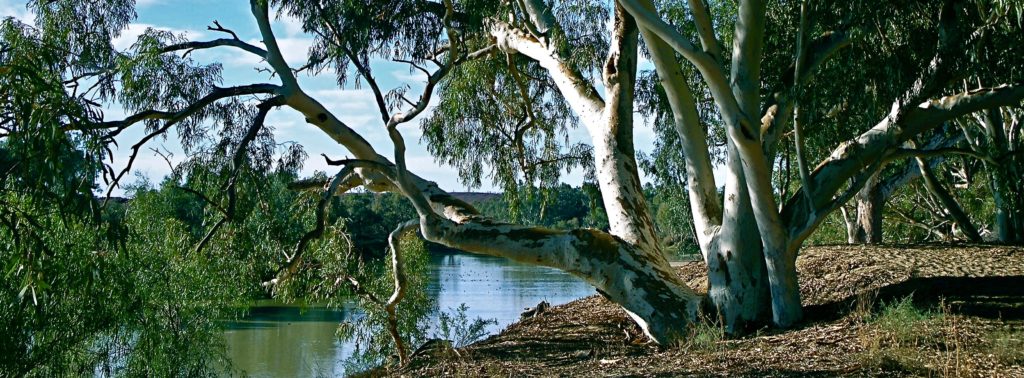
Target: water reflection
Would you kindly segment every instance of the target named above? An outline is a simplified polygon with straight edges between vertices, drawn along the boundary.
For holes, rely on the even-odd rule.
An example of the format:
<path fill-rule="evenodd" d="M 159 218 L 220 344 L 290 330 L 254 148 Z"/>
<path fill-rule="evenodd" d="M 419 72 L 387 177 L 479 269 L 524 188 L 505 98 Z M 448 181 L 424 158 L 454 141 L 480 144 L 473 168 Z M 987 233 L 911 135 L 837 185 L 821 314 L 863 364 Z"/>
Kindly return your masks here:
<path fill-rule="evenodd" d="M 493 333 L 518 319 L 520 312 L 526 307 L 532 307 L 544 299 L 552 304 L 561 304 L 595 293 L 592 287 L 565 273 L 554 269 L 519 264 L 500 258 L 462 254 L 450 254 L 432 257 L 432 271 L 437 271 L 437 278 L 432 280 L 428 290 L 437 297 L 439 308 L 444 311 L 456 307 L 463 302 L 470 306 L 470 318 L 496 319 L 498 323 L 489 330 Z"/>
<path fill-rule="evenodd" d="M 357 308 L 348 307 L 338 310 L 319 308 L 305 308 L 268 304 L 253 308 L 250 315 L 242 321 L 231 323 L 225 333 L 229 356 L 235 367 L 254 377 L 300 376 L 340 376 L 344 374 L 344 362 L 352 353 L 354 346 L 339 341 L 335 336 L 336 327 L 341 321 L 360 316 Z M 499 258 L 466 254 L 431 254 L 427 294 L 436 297 L 439 309 L 445 312 L 463 303 L 469 305 L 469 318 L 497 319 L 497 324 L 488 329 L 492 334 L 516 320 L 523 308 L 533 306 L 544 299 L 552 304 L 560 304 L 595 293 L 592 287 L 569 275 L 553 269 L 523 265 Z"/>
<path fill-rule="evenodd" d="M 294 376 L 338 376 L 344 373 L 341 362 L 351 354 L 350 348 L 337 341 L 334 335 L 337 324 L 348 317 L 357 314 L 353 309 L 330 310 L 322 308 L 302 308 L 293 306 L 271 305 L 262 305 L 252 309 L 250 315 L 241 321 L 229 323 L 225 336 L 229 355 L 235 367 L 247 374 L 257 377 Z"/>

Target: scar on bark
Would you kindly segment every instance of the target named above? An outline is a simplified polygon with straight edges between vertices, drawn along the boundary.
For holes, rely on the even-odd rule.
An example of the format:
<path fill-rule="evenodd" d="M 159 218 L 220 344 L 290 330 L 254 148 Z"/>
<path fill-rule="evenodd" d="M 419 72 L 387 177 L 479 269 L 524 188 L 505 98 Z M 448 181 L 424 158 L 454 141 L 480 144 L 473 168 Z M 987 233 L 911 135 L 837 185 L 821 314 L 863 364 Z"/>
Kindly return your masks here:
<path fill-rule="evenodd" d="M 732 279 L 731 275 L 729 271 L 729 268 L 727 263 L 720 260 L 719 261 L 718 271 L 722 272 L 726 282 L 726 286 L 730 286 L 731 284 Z"/>
<path fill-rule="evenodd" d="M 744 123 L 740 128 L 741 132 L 746 139 L 751 140 L 756 140 L 754 134 L 753 136 L 752 132 L 746 123 Z"/>

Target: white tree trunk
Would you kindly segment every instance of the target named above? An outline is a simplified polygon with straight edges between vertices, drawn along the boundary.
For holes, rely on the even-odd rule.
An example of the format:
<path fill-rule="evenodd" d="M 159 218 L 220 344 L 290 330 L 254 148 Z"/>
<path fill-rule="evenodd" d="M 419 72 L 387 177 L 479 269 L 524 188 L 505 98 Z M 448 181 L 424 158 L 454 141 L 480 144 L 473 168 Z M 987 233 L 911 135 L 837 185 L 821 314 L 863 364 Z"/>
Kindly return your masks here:
<path fill-rule="evenodd" d="M 743 172 L 742 163 L 734 146 L 730 142 L 724 203 L 723 220 L 715 245 L 711 246 L 707 260 L 709 279 L 709 296 L 711 301 L 717 308 L 721 319 L 730 333 L 739 333 L 749 328 L 765 324 L 771 315 L 771 298 L 766 261 L 763 251 L 762 239 L 758 229 Z"/>
<path fill-rule="evenodd" d="M 708 269 L 709 301 L 729 333 L 737 333 L 752 325 L 763 324 L 770 311 L 765 266 L 760 239 L 750 205 L 746 184 L 743 180 L 742 167 L 738 159 L 730 159 L 725 196 L 725 207 L 719 202 L 704 130 L 698 116 L 695 102 L 671 48 L 650 30 L 642 27 L 641 32 L 647 44 L 673 113 L 676 130 L 680 137 L 687 173 L 687 188 L 699 246 Z M 711 47 L 717 45 L 711 38 L 703 42 Z M 730 156 L 737 156 L 733 148 Z"/>

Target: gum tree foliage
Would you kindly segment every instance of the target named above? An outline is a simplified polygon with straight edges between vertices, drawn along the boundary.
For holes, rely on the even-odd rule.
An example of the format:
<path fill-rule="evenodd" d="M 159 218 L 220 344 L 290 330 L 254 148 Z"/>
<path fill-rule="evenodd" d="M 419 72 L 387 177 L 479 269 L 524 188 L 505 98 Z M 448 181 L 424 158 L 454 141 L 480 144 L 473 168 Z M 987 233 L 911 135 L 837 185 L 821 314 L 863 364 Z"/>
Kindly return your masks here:
<path fill-rule="evenodd" d="M 895 97 L 914 81 L 921 70 L 929 63 L 940 34 L 935 34 L 942 2 L 903 2 L 884 7 L 870 7 L 858 2 L 810 2 L 819 9 L 831 9 L 822 15 L 845 27 L 850 37 L 864 43 L 851 43 L 821 68 L 817 76 L 822 78 L 841 77 L 843 80 L 817 80 L 812 92 L 807 92 L 801 100 L 801 121 L 805 126 L 804 152 L 809 160 L 815 161 L 829 154 L 835 144 L 852 137 L 858 130 L 854 125 L 867 123 L 892 109 L 885 99 Z M 926 132 L 910 140 L 903 146 L 906 157 L 895 159 L 880 167 L 877 174 L 866 179 L 864 186 L 842 210 L 828 219 L 832 232 L 820 232 L 823 237 L 845 229 L 848 242 L 877 243 L 883 240 L 883 211 L 889 199 L 908 183 L 922 177 L 916 160 L 907 154 L 914 148 L 932 169 L 946 159 L 964 157 L 963 133 L 946 126 L 934 132 Z M 980 79 L 1003 83 L 1020 82 L 1020 64 L 1011 60 L 1020 46 L 1010 42 L 1011 35 L 1020 30 L 1020 2 L 966 2 L 971 11 L 961 15 L 961 19 L 983 27 L 961 30 L 963 43 L 957 47 L 962 55 L 957 64 L 965 68 L 947 78 L 948 87 L 963 90 L 982 86 Z M 775 179 L 783 194 L 790 193 L 799 185 L 797 158 L 791 136 L 779 147 Z M 799 12 L 779 15 L 792 20 L 781 25 L 798 25 Z M 884 217 L 899 221 L 904 217 L 886 212 Z M 793 58 L 778 53 L 782 66 Z M 788 72 L 779 81 L 792 80 Z M 955 122 L 975 116 L 957 118 Z M 903 239 L 905 235 L 891 235 Z"/>
<path fill-rule="evenodd" d="M 622 306 L 655 342 L 672 344 L 688 337 L 690 323 L 709 312 L 732 333 L 770 322 L 784 328 L 801 320 L 801 309 L 795 263 L 801 245 L 829 215 L 845 204 L 884 163 L 905 156 L 905 142 L 952 119 L 981 110 L 1019 104 L 1024 93 L 1012 71 L 978 67 L 1005 67 L 998 45 L 971 37 L 978 33 L 1013 34 L 997 27 L 1020 19 L 983 17 L 984 9 L 1018 10 L 1018 3 L 948 1 L 915 19 L 922 32 L 911 35 L 898 27 L 893 38 L 922 38 L 896 88 L 873 105 L 878 110 L 844 127 L 850 138 L 815 153 L 802 126 L 833 121 L 801 118 L 800 114 L 821 114 L 826 105 L 803 107 L 808 98 L 825 99 L 832 106 L 859 100 L 863 93 L 854 87 L 833 98 L 816 92 L 817 84 L 839 81 L 843 75 L 818 76 L 826 67 L 855 67 L 875 63 L 860 56 L 832 59 L 850 46 L 874 42 L 858 35 L 859 28 L 901 22 L 891 14 L 872 14 L 873 4 L 849 3 L 855 14 L 810 2 L 707 2 L 698 0 L 657 4 L 644 0 L 606 2 L 521 0 L 516 2 L 403 0 L 322 2 L 253 0 L 249 3 L 262 43 L 249 44 L 217 24 L 224 38 L 194 42 L 154 30 L 143 35 L 130 51 L 117 54 L 93 80 L 117 82 L 103 100 L 118 101 L 132 115 L 123 120 L 70 123 L 70 130 L 95 130 L 106 137 L 128 127 L 145 127 L 148 133 L 134 148 L 173 129 L 189 154 L 182 178 L 198 175 L 199 189 L 217 213 L 196 249 L 225 236 L 238 220 L 234 207 L 242 200 L 243 164 L 287 167 L 302 159 L 296 148 L 286 148 L 281 164 L 251 156 L 250 144 L 271 133 L 263 123 L 267 112 L 285 109 L 343 146 L 328 163 L 341 167 L 336 175 L 292 184 L 319 193 L 311 226 L 265 284 L 280 294 L 295 286 L 332 291 L 334 281 L 301 280 L 316 259 L 345 261 L 332 240 L 338 237 L 325 210 L 330 197 L 357 187 L 403 194 L 416 211 L 416 218 L 399 225 L 391 235 L 398 237 L 417 227 L 424 239 L 455 248 L 566 270 L 596 287 L 606 297 Z M 588 228 L 556 229 L 495 221 L 406 168 L 404 129 L 416 119 L 441 161 L 458 162 L 467 183 L 488 175 L 507 188 L 527 184 L 551 187 L 555 173 L 570 166 L 592 169 L 609 223 L 607 231 Z M 675 130 L 684 164 L 683 176 L 697 242 L 709 270 L 709 294 L 699 294 L 680 281 L 668 263 L 639 176 L 633 136 L 634 113 L 656 97 L 665 99 L 657 119 Z M 340 87 L 369 86 L 391 145 L 374 146 L 303 89 L 295 74 L 333 74 Z M 198 64 L 184 53 L 190 49 L 224 48 L 260 57 L 273 74 L 236 87 L 218 88 L 221 66 Z M 298 17 L 315 40 L 307 64 L 293 68 L 284 60 L 269 22 L 275 11 Z M 372 71 L 381 58 L 401 62 L 424 74 L 425 83 L 382 89 Z M 791 135 L 799 183 L 781 191 L 773 175 L 782 140 Z M 396 329 L 395 310 L 410 288 L 396 273 L 391 297 L 370 299 L 385 310 L 390 333 Z M 954 78 L 973 71 L 995 75 L 993 80 L 966 89 Z M 590 148 L 563 138 L 575 124 L 588 132 Z M 723 162 L 727 171 L 721 198 L 712 172 L 712 161 Z M 657 74 L 638 75 L 641 44 Z M 74 2 L 44 2 L 46 8 L 89 9 Z M 117 180 L 128 170 L 104 169 L 105 177 Z M 971 55 L 971 62 L 958 52 L 976 48 L 993 53 Z M 392 261 L 403 261 L 400 245 L 392 242 Z M 62 22 L 95 25 L 87 15 Z M 399 337 L 393 337 L 401 361 L 407 354 Z M 423 114 L 436 98 L 436 113 Z M 218 173 L 204 177 L 200 165 Z M 871 22 L 854 22 L 858 13 Z"/>
<path fill-rule="evenodd" d="M 289 190 L 305 157 L 300 145 L 277 143 L 254 94 L 268 91 L 266 86 L 219 88 L 221 69 L 219 64 L 201 65 L 185 56 L 160 51 L 184 40 L 167 32 L 148 30 L 128 51 L 116 51 L 110 43 L 135 17 L 132 1 L 47 1 L 27 3 L 34 20 L 3 19 L 0 23 L 0 254 L 1 275 L 0 299 L 0 375 L 27 376 L 116 375 L 213 375 L 231 368 L 222 351 L 221 322 L 238 316 L 251 300 L 267 295 L 261 283 L 278 273 L 303 236 L 314 227 L 319 196 Z M 350 244 L 339 231 L 312 242 L 305 248 L 311 251 L 303 273 L 278 288 L 278 297 L 334 301 L 353 294 L 349 287 L 334 285 L 339 273 L 370 281 L 378 277 L 382 267 L 358 267 L 360 259 L 342 253 Z M 125 186 L 126 176 L 136 157 L 155 138 L 177 137 L 188 157 L 156 188 L 144 181 Z M 96 198 L 100 179 L 111 187 L 121 183 L 131 200 Z M 131 144 L 132 157 L 123 168 L 111 160 L 113 143 Z M 112 103 L 132 115 L 125 119 L 110 119 L 102 110 Z M 129 127 L 146 129 L 142 140 L 114 139 Z M 422 314 L 430 302 L 420 294 L 406 302 Z M 344 228 L 344 222 L 332 216 L 332 230 Z M 410 286 L 421 291 L 423 283 L 415 280 Z M 374 282 L 373 293 L 388 285 Z"/>

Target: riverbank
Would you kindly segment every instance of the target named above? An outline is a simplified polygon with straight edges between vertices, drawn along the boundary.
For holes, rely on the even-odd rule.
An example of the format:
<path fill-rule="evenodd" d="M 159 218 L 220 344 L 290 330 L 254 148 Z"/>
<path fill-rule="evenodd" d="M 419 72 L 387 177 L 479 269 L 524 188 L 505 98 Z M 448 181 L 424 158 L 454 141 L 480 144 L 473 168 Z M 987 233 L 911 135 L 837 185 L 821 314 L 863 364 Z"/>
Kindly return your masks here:
<path fill-rule="evenodd" d="M 514 323 L 495 336 L 463 348 L 421 354 L 405 369 L 390 374 L 408 376 L 743 376 L 759 377 L 816 376 L 1024 376 L 1024 249 L 1012 247 L 968 246 L 806 247 L 797 263 L 808 321 L 797 328 L 784 331 L 765 329 L 743 338 L 727 339 L 714 326 L 699 326 L 687 345 L 666 348 L 651 345 L 621 309 L 597 295 L 552 308 L 541 316 Z M 703 264 L 696 262 L 677 266 L 681 277 L 699 290 L 707 288 Z"/>

